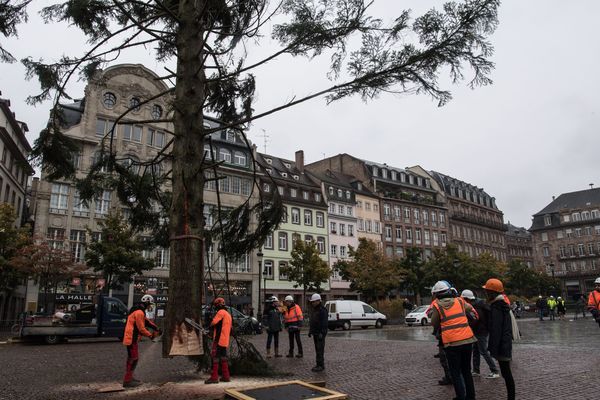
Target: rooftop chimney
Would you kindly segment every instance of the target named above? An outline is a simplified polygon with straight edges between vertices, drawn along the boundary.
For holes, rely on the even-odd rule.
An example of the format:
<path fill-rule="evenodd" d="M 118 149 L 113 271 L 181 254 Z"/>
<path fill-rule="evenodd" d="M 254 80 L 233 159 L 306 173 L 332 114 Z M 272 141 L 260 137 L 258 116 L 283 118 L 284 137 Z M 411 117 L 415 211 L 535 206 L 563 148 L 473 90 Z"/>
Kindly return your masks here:
<path fill-rule="evenodd" d="M 295 161 L 296 167 L 302 174 L 304 171 L 304 155 L 303 150 L 299 150 L 295 152 Z"/>
<path fill-rule="evenodd" d="M 555 200 L 555 196 L 552 196 L 552 200 L 554 201 Z"/>

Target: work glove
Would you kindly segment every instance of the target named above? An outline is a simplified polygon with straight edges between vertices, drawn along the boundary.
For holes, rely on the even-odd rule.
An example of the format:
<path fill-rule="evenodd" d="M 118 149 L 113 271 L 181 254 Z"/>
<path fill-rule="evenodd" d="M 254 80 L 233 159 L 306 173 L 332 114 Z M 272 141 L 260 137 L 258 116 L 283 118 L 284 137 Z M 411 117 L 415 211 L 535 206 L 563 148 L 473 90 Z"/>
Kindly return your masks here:
<path fill-rule="evenodd" d="M 152 340 L 159 336 L 159 333 L 155 331 L 153 332 L 152 332 L 150 337 Z"/>
<path fill-rule="evenodd" d="M 162 335 L 163 331 L 162 333 L 162 330 L 158 329 L 156 332 L 158 336 Z"/>

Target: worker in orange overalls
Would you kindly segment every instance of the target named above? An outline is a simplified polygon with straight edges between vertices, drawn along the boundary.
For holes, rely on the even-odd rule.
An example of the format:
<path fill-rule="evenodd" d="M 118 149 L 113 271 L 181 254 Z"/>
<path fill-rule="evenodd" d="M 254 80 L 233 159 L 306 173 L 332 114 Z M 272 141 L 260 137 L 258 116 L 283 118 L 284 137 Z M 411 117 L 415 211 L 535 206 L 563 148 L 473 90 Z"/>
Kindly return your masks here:
<path fill-rule="evenodd" d="M 439 331 L 444 349 L 457 399 L 464 400 L 475 399 L 475 392 L 471 369 L 472 343 L 477 342 L 468 322 L 468 313 L 472 319 L 476 319 L 477 315 L 472 306 L 464 301 L 461 297 L 456 297 L 448 283 L 444 281 L 439 281 L 432 287 L 432 294 L 435 298 L 432 307 L 431 323 L 435 330 Z"/>
<path fill-rule="evenodd" d="M 600 325 L 600 277 L 595 280 L 595 289 L 589 294 L 587 307 L 596 321 Z"/>
<path fill-rule="evenodd" d="M 290 358 L 294 356 L 294 341 L 295 339 L 298 349 L 297 358 L 303 358 L 303 349 L 300 336 L 300 328 L 302 327 L 304 318 L 300 306 L 294 302 L 294 296 L 288 295 L 285 300 L 286 309 L 284 313 L 284 317 L 285 327 L 287 328 L 289 337 L 289 349 L 287 357 Z"/>
<path fill-rule="evenodd" d="M 153 322 L 146 318 L 146 311 L 150 311 L 154 305 L 154 298 L 150 295 L 144 295 L 141 299 L 140 303 L 132 307 L 129 312 L 123 336 L 123 343 L 127 348 L 128 355 L 126 365 L 126 372 L 123 381 L 123 387 L 133 387 L 138 386 L 142 383 L 132 376 L 137 365 L 139 356 L 138 347 L 138 343 L 141 339 L 141 336 L 146 336 L 153 339 L 161 334 L 160 330 Z"/>
<path fill-rule="evenodd" d="M 205 384 L 219 383 L 219 378 L 218 374 L 219 366 L 219 360 L 221 365 L 221 382 L 230 382 L 230 375 L 227 356 L 227 349 L 229 345 L 232 328 L 232 318 L 228 311 L 223 298 L 219 297 L 213 301 L 214 307 L 218 310 L 210 325 L 213 330 L 213 340 L 211 353 L 212 363 L 212 372 L 210 378 L 205 380 Z"/>

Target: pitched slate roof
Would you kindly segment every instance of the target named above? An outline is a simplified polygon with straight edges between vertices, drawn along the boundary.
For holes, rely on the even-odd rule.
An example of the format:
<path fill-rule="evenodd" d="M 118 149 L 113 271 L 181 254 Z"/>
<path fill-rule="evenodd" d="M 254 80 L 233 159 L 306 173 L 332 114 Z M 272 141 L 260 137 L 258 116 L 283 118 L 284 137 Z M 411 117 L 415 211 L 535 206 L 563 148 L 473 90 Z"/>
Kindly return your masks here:
<path fill-rule="evenodd" d="M 594 189 L 590 189 L 562 194 L 555 199 L 543 209 L 534 215 L 535 216 L 547 214 L 556 213 L 563 209 L 573 209 L 584 208 L 596 205 L 600 207 L 600 188 L 596 188 Z"/>

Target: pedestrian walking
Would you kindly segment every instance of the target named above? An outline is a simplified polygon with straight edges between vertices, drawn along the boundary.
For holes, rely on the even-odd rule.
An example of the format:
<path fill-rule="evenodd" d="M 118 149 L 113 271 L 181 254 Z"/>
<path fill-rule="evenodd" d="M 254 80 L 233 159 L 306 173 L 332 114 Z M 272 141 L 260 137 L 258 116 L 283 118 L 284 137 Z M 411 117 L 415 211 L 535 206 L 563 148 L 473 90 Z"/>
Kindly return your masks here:
<path fill-rule="evenodd" d="M 600 277 L 595 280 L 595 288 L 589 295 L 587 308 L 591 313 L 596 322 L 600 325 Z"/>
<path fill-rule="evenodd" d="M 483 287 L 485 289 L 490 308 L 488 323 L 489 338 L 488 349 L 490 353 L 498 362 L 503 379 L 504 379 L 507 391 L 507 400 L 515 400 L 515 385 L 510 364 L 512 357 L 512 318 L 510 312 L 510 306 L 507 304 L 503 295 L 504 291 L 503 285 L 501 281 L 497 279 L 489 279 Z"/>
<path fill-rule="evenodd" d="M 536 306 L 540 321 L 543 321 L 544 311 L 546 307 L 547 303 L 545 299 L 541 296 L 543 295 L 539 295 L 538 299 L 536 302 Z"/>
<path fill-rule="evenodd" d="M 133 306 L 129 311 L 123 336 L 123 345 L 127 346 L 127 352 L 126 371 L 123 381 L 123 387 L 133 387 L 138 386 L 142 383 L 138 380 L 133 377 L 139 358 L 138 343 L 143 335 L 153 339 L 161 334 L 160 330 L 153 322 L 146 318 L 146 312 L 151 310 L 154 306 L 154 298 L 150 295 L 144 295 L 139 303 Z"/>
<path fill-rule="evenodd" d="M 320 372 L 325 369 L 324 362 L 325 339 L 328 331 L 328 313 L 321 303 L 321 296 L 315 293 L 311 296 L 310 301 L 312 308 L 310 318 L 310 322 L 309 337 L 313 337 L 316 355 L 316 366 L 310 370 L 314 372 Z"/>
<path fill-rule="evenodd" d="M 585 320 L 586 316 L 586 300 L 584 295 L 582 294 L 577 294 L 575 297 L 575 308 L 574 319 L 577 320 L 578 318 L 578 314 L 582 314 L 582 315 Z"/>
<path fill-rule="evenodd" d="M 549 319 L 552 321 L 556 320 L 555 319 L 557 303 L 557 302 L 552 294 L 548 299 L 547 304 L 549 315 Z"/>
<path fill-rule="evenodd" d="M 477 341 L 468 323 L 468 315 L 475 319 L 477 315 L 472 306 L 459 297 L 455 297 L 451 288 L 446 281 L 439 281 L 432 287 L 432 296 L 436 298 L 433 303 L 431 321 L 433 328 L 441 333 L 441 338 L 446 356 L 457 400 L 475 400 L 475 392 L 471 370 L 472 344 Z"/>
<path fill-rule="evenodd" d="M 564 320 L 565 319 L 566 309 L 565 301 L 560 297 L 561 296 L 557 297 L 557 305 L 556 303 L 557 314 L 560 320 Z"/>
<path fill-rule="evenodd" d="M 300 332 L 304 320 L 302 311 L 300 306 L 294 302 L 293 296 L 289 295 L 285 299 L 285 304 L 286 308 L 284 314 L 284 318 L 285 326 L 288 332 L 289 340 L 289 350 L 286 356 L 289 358 L 294 357 L 294 341 L 297 345 L 297 358 L 303 358 L 303 349 L 301 341 Z"/>
<path fill-rule="evenodd" d="M 405 298 L 402 303 L 403 307 L 404 317 L 412 310 L 414 306 L 412 305 L 408 299 L 409 298 Z"/>
<path fill-rule="evenodd" d="M 477 299 L 471 290 L 463 290 L 461 297 L 475 309 L 478 315 L 478 319 L 469 321 L 477 342 L 473 344 L 472 371 L 472 376 L 480 376 L 480 358 L 483 357 L 487 364 L 490 370 L 489 374 L 485 375 L 485 378 L 494 379 L 500 377 L 499 371 L 487 349 L 489 332 L 487 326 L 490 310 L 489 306 L 483 299 Z"/>
<path fill-rule="evenodd" d="M 205 384 L 214 384 L 219 383 L 219 377 L 218 372 L 220 363 L 221 369 L 221 382 L 230 382 L 230 375 L 227 354 L 227 349 L 229 346 L 232 327 L 232 318 L 226 307 L 225 300 L 218 296 L 213 302 L 213 306 L 218 310 L 210 324 L 213 331 L 213 339 L 211 351 L 212 367 L 211 376 L 205 382 Z"/>
<path fill-rule="evenodd" d="M 266 346 L 267 358 L 271 358 L 271 344 L 274 342 L 275 357 L 283 357 L 279 352 L 279 334 L 282 330 L 282 314 L 279 307 L 279 302 L 277 297 L 273 296 L 266 303 L 263 318 L 263 325 L 267 332 L 267 339 Z"/>

